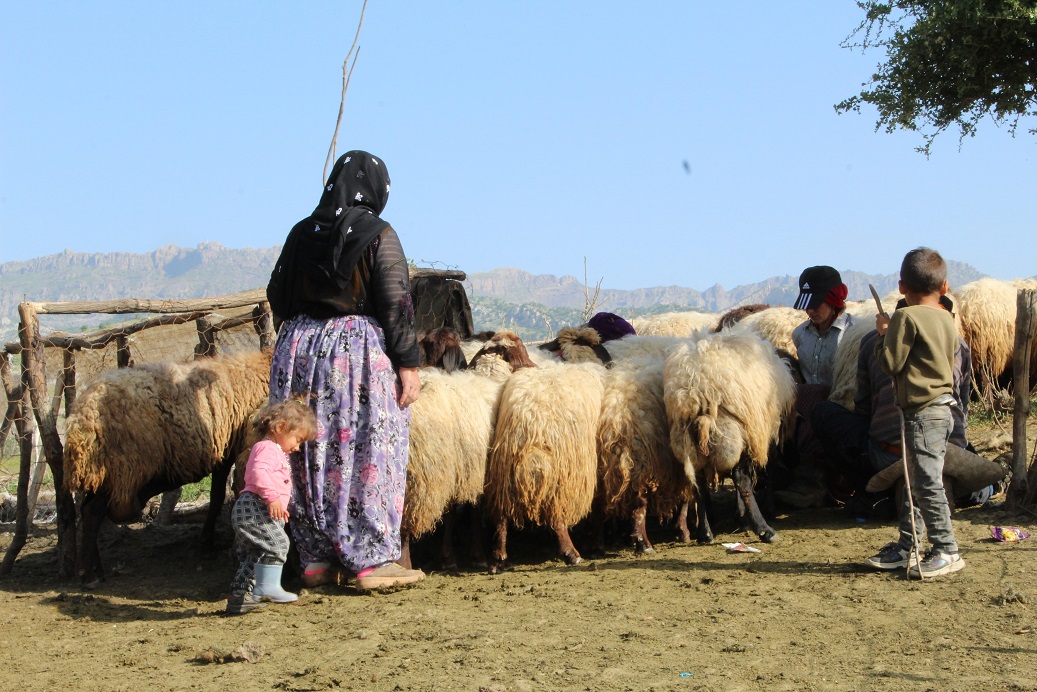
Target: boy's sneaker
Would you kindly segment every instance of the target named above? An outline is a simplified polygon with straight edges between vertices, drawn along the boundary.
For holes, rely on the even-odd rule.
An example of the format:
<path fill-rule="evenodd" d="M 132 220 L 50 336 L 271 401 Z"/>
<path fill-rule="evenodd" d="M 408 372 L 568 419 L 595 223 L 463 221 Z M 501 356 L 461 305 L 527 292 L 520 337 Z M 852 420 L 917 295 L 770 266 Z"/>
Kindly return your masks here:
<path fill-rule="evenodd" d="M 227 599 L 226 613 L 233 615 L 243 614 L 252 610 L 265 607 L 265 605 L 250 592 L 240 595 L 232 595 Z"/>
<path fill-rule="evenodd" d="M 958 553 L 950 554 L 934 549 L 930 549 L 923 558 L 919 566 L 912 564 L 908 571 L 908 576 L 912 578 L 931 578 L 959 571 L 965 567 L 965 562 Z"/>
<path fill-rule="evenodd" d="M 890 570 L 901 569 L 908 566 L 910 557 L 910 551 L 904 549 L 896 542 L 892 542 L 883 547 L 877 554 L 867 558 L 864 563 L 871 567 L 882 570 Z"/>

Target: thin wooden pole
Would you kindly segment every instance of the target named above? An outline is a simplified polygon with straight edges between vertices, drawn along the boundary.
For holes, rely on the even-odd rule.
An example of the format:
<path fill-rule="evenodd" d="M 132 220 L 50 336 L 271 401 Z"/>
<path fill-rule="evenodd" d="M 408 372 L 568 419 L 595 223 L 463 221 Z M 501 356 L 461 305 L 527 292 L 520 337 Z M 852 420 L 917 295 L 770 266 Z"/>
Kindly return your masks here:
<path fill-rule="evenodd" d="M 253 311 L 255 329 L 259 337 L 260 344 L 260 348 L 264 350 L 273 348 L 276 341 L 276 332 L 273 325 L 273 317 L 269 302 L 264 301 L 259 303 Z"/>
<path fill-rule="evenodd" d="M 1015 349 L 1013 359 L 1014 406 L 1013 411 L 1013 477 L 1008 498 L 1009 508 L 1015 508 L 1021 498 L 1024 504 L 1030 504 L 1034 498 L 1035 479 L 1029 478 L 1029 473 L 1034 473 L 1035 469 L 1027 469 L 1028 457 L 1027 451 L 1026 428 L 1027 419 L 1030 411 L 1030 358 L 1037 321 L 1037 291 L 1030 289 L 1020 289 L 1017 294 L 1017 307 L 1015 341 Z"/>
<path fill-rule="evenodd" d="M 123 368 L 132 367 L 134 364 L 130 347 L 129 337 L 123 333 L 116 336 L 116 359 L 118 368 Z"/>
<path fill-rule="evenodd" d="M 46 405 L 45 374 L 45 359 L 36 310 L 32 303 L 20 303 L 19 308 L 19 335 L 22 346 L 22 370 L 31 408 L 42 438 L 45 458 L 50 468 L 55 487 L 55 494 L 57 517 L 57 553 L 60 578 L 71 578 L 75 572 L 76 542 L 76 523 L 74 502 L 71 493 L 64 488 L 63 477 L 63 445 L 57 430 L 55 418 L 51 416 Z M 21 478 L 18 483 L 28 482 Z"/>
<path fill-rule="evenodd" d="M 0 566 L 0 575 L 7 575 L 11 573 L 15 560 L 27 541 L 30 522 L 28 506 L 31 460 L 34 447 L 34 430 L 29 405 L 29 394 L 23 383 L 19 388 L 18 409 L 16 414 L 15 423 L 18 435 L 20 454 L 20 467 L 17 491 L 17 503 L 14 534 Z"/>
<path fill-rule="evenodd" d="M 212 316 L 200 317 L 196 322 L 199 343 L 195 348 L 195 358 L 212 356 L 216 355 L 217 350 L 215 338 L 215 331 L 211 317 Z"/>

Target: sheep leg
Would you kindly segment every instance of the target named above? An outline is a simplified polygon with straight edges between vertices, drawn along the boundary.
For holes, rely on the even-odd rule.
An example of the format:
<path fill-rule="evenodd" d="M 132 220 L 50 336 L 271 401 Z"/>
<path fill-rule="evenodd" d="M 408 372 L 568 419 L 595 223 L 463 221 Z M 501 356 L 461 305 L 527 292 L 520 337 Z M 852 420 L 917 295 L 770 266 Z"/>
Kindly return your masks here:
<path fill-rule="evenodd" d="M 491 574 L 500 574 L 504 569 L 507 559 L 506 546 L 508 522 L 506 518 L 502 518 L 497 520 L 494 537 L 494 542 L 490 559 L 489 570 Z"/>
<path fill-rule="evenodd" d="M 637 504 L 632 512 L 633 529 L 631 536 L 633 540 L 636 554 L 653 554 L 655 551 L 648 538 L 646 532 L 647 498 L 643 489 L 638 493 Z"/>
<path fill-rule="evenodd" d="M 685 501 L 681 505 L 676 518 L 676 527 L 679 533 L 680 541 L 684 543 L 689 543 L 691 540 L 691 536 L 687 521 L 689 509 L 689 502 Z"/>
<path fill-rule="evenodd" d="M 714 535 L 710 526 L 708 516 L 711 510 L 710 494 L 704 471 L 700 470 L 696 472 L 697 487 L 693 489 L 693 500 L 695 504 L 697 524 L 696 538 L 698 545 L 708 545 L 714 543 Z"/>
<path fill-rule="evenodd" d="M 593 556 L 600 557 L 604 557 L 606 550 L 605 528 L 607 519 L 606 519 L 603 499 L 600 495 L 596 495 L 593 501 L 591 513 L 591 547 L 590 551 Z"/>
<path fill-rule="evenodd" d="M 215 528 L 218 520 L 226 497 L 227 481 L 234 459 L 224 459 L 213 469 L 210 496 L 210 501 L 208 511 L 202 532 L 202 545 L 209 548 L 215 547 Z"/>
<path fill-rule="evenodd" d="M 96 588 L 104 579 L 104 572 L 100 557 L 98 542 L 101 526 L 107 514 L 108 508 L 108 497 L 104 492 L 97 493 L 86 493 L 81 506 L 81 519 L 80 523 L 81 533 L 77 573 L 87 588 Z"/>
<path fill-rule="evenodd" d="M 485 567 L 488 563 L 486 555 L 486 538 L 484 528 L 484 514 L 481 502 L 477 502 L 472 508 L 470 515 L 470 520 L 471 542 L 469 550 L 472 563 L 481 567 Z"/>
<path fill-rule="evenodd" d="M 767 524 L 760 511 L 753 489 L 752 475 L 748 467 L 749 461 L 743 457 L 735 466 L 732 472 L 739 498 L 743 501 L 748 513 L 753 530 L 762 541 L 770 543 L 779 539 L 778 534 Z"/>
<path fill-rule="evenodd" d="M 741 494 L 736 491 L 736 514 L 742 531 L 750 531 L 754 529 L 750 519 L 748 510 Z"/>
<path fill-rule="evenodd" d="M 456 516 L 457 508 L 454 506 L 447 509 L 442 518 L 441 542 L 440 547 L 440 569 L 456 571 L 458 568 L 457 561 L 454 549 L 454 529 L 456 522 Z"/>
<path fill-rule="evenodd" d="M 558 539 L 560 551 L 562 557 L 569 566 L 577 565 L 582 562 L 582 558 L 572 542 L 568 529 L 564 523 L 560 520 L 556 520 L 551 523 L 551 527 Z"/>

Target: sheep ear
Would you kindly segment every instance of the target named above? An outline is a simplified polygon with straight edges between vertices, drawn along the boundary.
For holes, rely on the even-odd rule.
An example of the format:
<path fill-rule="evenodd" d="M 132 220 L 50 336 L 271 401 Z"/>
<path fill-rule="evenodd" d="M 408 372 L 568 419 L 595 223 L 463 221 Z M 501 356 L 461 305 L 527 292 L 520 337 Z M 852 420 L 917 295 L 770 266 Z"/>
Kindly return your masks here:
<path fill-rule="evenodd" d="M 592 349 L 602 363 L 607 367 L 611 367 L 613 365 L 611 356 L 604 346 L 599 343 L 591 346 Z"/>

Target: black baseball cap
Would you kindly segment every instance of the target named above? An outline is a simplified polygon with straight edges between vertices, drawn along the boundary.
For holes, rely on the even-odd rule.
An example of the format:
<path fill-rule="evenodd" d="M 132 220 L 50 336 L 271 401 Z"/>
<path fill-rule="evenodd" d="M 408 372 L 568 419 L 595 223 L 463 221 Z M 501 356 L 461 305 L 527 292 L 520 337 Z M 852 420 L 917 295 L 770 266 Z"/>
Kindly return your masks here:
<path fill-rule="evenodd" d="M 841 276 L 839 272 L 831 266 L 821 265 L 809 267 L 802 272 L 799 279 L 799 295 L 793 307 L 798 310 L 816 309 L 824 302 L 829 292 L 834 288 L 842 284 Z"/>

